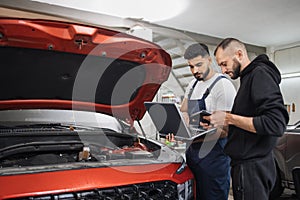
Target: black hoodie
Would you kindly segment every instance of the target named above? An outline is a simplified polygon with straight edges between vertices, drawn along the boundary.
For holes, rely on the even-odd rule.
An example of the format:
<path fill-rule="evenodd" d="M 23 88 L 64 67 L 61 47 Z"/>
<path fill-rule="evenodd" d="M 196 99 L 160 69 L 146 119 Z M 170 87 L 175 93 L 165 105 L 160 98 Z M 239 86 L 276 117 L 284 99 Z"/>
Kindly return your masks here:
<path fill-rule="evenodd" d="M 263 157 L 270 153 L 276 144 L 277 138 L 281 136 L 284 132 L 289 119 L 288 113 L 284 106 L 282 95 L 279 86 L 281 79 L 280 73 L 276 66 L 272 63 L 266 55 L 260 55 L 251 62 L 240 74 L 240 86 L 231 113 L 243 116 L 253 117 L 253 122 L 257 133 L 252 133 L 231 125 L 229 128 L 229 136 L 228 141 L 225 147 L 225 152 L 231 157 L 233 161 L 241 161 Z"/>

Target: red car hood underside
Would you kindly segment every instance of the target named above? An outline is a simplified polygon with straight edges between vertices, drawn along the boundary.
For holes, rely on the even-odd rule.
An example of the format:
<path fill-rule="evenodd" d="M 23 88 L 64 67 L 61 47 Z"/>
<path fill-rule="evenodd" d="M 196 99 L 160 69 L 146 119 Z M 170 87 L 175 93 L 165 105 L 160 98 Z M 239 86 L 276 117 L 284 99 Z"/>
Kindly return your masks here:
<path fill-rule="evenodd" d="M 0 110 L 15 109 L 30 109 L 34 108 L 87 110 L 109 114 L 130 121 L 142 118 L 145 112 L 144 101 L 152 101 L 161 84 L 168 79 L 171 68 L 171 58 L 165 51 L 155 44 L 123 33 L 101 28 L 63 22 L 25 19 L 1 19 L 0 20 L 0 49 L 1 71 L 0 83 L 1 87 Z"/>

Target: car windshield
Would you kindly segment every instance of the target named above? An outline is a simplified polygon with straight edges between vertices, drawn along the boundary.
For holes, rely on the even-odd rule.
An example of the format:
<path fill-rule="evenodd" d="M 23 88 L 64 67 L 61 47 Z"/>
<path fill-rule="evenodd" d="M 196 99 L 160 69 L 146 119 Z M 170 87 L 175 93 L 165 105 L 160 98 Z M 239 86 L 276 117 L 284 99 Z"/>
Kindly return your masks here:
<path fill-rule="evenodd" d="M 52 124 L 54 125 L 58 123 L 61 125 L 73 125 L 78 127 L 80 126 L 88 128 L 103 128 L 110 129 L 116 132 L 123 132 L 122 127 L 119 121 L 114 117 L 104 114 L 100 113 L 80 111 L 66 110 L 58 110 L 36 109 L 37 110 L 31 109 L 33 110 L 14 110 L 0 111 L 0 125 L 9 127 L 27 126 L 37 124 L 43 125 Z"/>

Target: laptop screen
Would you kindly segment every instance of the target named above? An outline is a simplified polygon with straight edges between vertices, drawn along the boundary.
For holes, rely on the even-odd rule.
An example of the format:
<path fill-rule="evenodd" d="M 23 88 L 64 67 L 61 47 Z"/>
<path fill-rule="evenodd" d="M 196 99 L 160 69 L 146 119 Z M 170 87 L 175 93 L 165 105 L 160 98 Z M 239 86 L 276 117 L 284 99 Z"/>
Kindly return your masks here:
<path fill-rule="evenodd" d="M 191 138 L 190 133 L 186 125 L 179 109 L 175 103 L 150 102 L 145 102 L 144 104 L 157 130 L 160 134 L 163 137 L 170 133 L 172 133 L 178 138 Z"/>

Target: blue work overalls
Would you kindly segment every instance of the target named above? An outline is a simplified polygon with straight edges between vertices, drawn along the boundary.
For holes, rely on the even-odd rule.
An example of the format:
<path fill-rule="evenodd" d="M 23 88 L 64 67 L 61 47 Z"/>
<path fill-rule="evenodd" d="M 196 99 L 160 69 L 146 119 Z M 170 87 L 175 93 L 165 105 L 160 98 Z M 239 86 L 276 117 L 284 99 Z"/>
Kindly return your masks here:
<path fill-rule="evenodd" d="M 196 194 L 197 200 L 227 200 L 230 186 L 230 161 L 229 157 L 225 155 L 223 150 L 226 142 L 227 142 L 227 138 L 221 138 L 217 141 L 205 141 L 206 144 L 214 145 L 212 149 L 201 148 L 201 156 L 200 153 L 200 149 L 204 142 L 193 142 L 189 147 L 186 152 L 186 158 L 187 164 L 192 171 L 194 175 L 196 183 Z M 194 88 L 198 81 L 195 82 L 189 94 L 188 99 L 188 110 L 189 114 L 202 110 L 206 110 L 205 99 L 216 82 L 224 76 L 219 76 L 211 85 L 204 94 L 201 99 L 195 100 L 189 100 Z M 207 156 L 202 157 L 203 153 Z"/>

